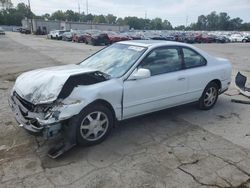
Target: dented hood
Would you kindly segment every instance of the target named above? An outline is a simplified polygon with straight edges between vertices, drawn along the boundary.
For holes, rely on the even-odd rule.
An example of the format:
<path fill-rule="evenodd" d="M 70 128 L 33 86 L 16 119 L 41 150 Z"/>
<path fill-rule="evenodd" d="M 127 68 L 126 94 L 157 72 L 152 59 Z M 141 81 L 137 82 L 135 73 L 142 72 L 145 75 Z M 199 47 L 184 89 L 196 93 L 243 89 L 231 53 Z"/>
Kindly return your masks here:
<path fill-rule="evenodd" d="M 87 68 L 81 67 L 83 66 L 73 64 L 73 65 L 58 66 L 54 67 L 39 69 L 27 72 L 20 75 L 17 79 L 15 84 L 14 89 L 21 97 L 30 102 L 34 104 L 48 103 L 56 100 L 64 84 L 70 76 L 75 75 L 81 74 L 83 73 L 94 72 L 95 70 Z"/>

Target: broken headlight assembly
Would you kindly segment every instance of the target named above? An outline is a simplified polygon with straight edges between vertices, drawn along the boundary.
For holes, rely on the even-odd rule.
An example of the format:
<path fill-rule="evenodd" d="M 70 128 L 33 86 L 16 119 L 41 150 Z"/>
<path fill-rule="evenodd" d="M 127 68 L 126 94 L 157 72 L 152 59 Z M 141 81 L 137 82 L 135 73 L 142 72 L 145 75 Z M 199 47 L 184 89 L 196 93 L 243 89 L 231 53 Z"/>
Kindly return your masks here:
<path fill-rule="evenodd" d="M 42 119 L 37 118 L 38 121 L 42 124 L 49 124 L 53 122 L 56 122 L 67 119 L 73 115 L 75 114 L 69 114 L 68 112 L 66 116 L 64 113 L 63 117 L 60 117 L 61 112 L 67 108 L 69 107 L 73 107 L 75 105 L 81 104 L 85 101 L 75 100 L 66 100 L 64 101 L 58 100 L 53 103 L 48 105 L 42 105 L 41 104 L 40 109 L 42 109 L 44 114 L 44 118 Z"/>

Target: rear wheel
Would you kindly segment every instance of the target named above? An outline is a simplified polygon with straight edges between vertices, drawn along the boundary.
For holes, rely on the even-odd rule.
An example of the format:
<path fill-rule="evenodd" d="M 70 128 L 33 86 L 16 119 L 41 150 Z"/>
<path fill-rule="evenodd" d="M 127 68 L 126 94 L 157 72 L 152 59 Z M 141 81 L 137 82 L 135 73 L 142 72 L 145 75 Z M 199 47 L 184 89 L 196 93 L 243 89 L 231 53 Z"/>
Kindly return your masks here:
<path fill-rule="evenodd" d="M 97 44 L 97 42 L 95 40 L 91 40 L 91 44 L 94 46 L 98 45 Z"/>
<path fill-rule="evenodd" d="M 214 82 L 212 82 L 208 84 L 204 90 L 202 95 L 199 101 L 199 108 L 203 110 L 208 110 L 212 108 L 216 103 L 218 98 L 219 92 L 219 86 Z"/>
<path fill-rule="evenodd" d="M 80 112 L 77 116 L 73 117 L 70 123 L 76 125 L 76 133 L 77 143 L 84 146 L 96 144 L 102 142 L 108 135 L 113 127 L 114 123 L 114 118 L 112 112 L 106 106 L 100 105 L 95 105 L 87 107 Z"/>

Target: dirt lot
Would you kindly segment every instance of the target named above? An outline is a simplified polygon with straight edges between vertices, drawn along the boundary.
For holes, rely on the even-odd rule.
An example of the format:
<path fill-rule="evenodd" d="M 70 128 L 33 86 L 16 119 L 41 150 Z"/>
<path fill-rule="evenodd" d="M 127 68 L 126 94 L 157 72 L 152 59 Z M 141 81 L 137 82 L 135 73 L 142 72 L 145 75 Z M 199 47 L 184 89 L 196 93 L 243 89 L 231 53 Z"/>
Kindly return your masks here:
<path fill-rule="evenodd" d="M 124 187 L 159 188 L 164 187 L 189 188 L 224 187 L 250 187 L 250 105 L 231 103 L 231 98 L 245 98 L 238 95 L 233 83 L 229 92 L 220 96 L 218 103 L 211 111 L 201 111 L 196 109 L 194 105 L 188 105 L 155 113 L 125 121 L 119 124 L 107 140 L 101 144 L 92 147 L 84 148 L 76 147 L 57 160 L 50 159 L 45 155 L 50 143 L 29 135 L 23 130 L 17 126 L 8 106 L 7 97 L 17 75 L 25 71 L 37 68 L 78 62 L 88 55 L 101 48 L 68 42 L 48 40 L 42 37 L 22 35 L 18 33 L 7 33 L 7 36 L 0 36 L 0 104 L 0 187 L 34 187 L 38 188 L 61 187 L 113 188 Z M 202 44 L 196 45 L 214 55 L 230 59 L 234 68 L 232 79 L 239 70 L 250 76 L 250 44 Z"/>

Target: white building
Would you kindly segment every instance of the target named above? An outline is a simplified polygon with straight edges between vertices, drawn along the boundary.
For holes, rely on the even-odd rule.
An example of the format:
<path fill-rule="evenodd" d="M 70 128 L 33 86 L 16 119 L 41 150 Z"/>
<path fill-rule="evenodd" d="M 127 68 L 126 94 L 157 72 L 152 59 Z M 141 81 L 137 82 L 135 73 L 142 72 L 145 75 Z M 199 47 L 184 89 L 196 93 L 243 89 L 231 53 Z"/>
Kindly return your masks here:
<path fill-rule="evenodd" d="M 39 31 L 39 30 L 44 32 L 47 33 L 52 30 L 71 30 L 69 29 L 77 30 L 81 30 L 94 29 L 108 31 L 119 31 L 121 32 L 130 30 L 128 25 L 104 24 L 90 23 L 79 22 L 63 21 L 54 21 L 38 19 L 32 19 L 34 20 L 28 19 L 23 19 L 22 22 L 22 27 L 31 29 L 31 25 L 33 25 L 33 32 L 35 33 Z"/>

